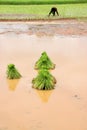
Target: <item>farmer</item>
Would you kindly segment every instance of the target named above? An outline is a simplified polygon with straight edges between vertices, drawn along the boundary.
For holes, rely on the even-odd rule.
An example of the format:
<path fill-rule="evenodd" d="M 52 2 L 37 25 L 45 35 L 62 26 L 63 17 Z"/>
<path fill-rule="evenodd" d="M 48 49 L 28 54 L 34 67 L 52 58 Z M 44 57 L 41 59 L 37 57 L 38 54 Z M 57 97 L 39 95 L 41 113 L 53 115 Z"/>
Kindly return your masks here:
<path fill-rule="evenodd" d="M 59 15 L 58 11 L 56 7 L 52 7 L 50 11 L 48 16 L 50 16 L 52 13 L 54 17 L 55 16 L 55 12 L 59 17 Z"/>

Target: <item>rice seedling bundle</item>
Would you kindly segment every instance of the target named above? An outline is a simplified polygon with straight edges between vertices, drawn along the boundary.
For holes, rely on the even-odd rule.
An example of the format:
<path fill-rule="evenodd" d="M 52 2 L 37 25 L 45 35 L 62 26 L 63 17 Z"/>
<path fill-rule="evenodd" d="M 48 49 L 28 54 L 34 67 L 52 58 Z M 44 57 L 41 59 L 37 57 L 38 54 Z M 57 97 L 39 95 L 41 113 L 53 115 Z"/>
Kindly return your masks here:
<path fill-rule="evenodd" d="M 52 62 L 48 56 L 46 52 L 43 52 L 41 55 L 41 56 L 37 62 L 35 64 L 35 69 L 36 69 L 40 70 L 38 72 L 38 74 L 35 79 L 34 77 L 32 81 L 33 86 L 32 87 L 36 89 L 43 90 L 50 90 L 55 88 L 56 81 L 55 77 L 51 75 L 49 71 L 50 69 L 54 69 L 55 68 L 55 64 L 53 63 Z"/>
<path fill-rule="evenodd" d="M 56 78 L 55 80 L 54 75 L 53 77 L 47 69 L 42 69 L 40 70 L 39 71 L 37 77 L 32 80 L 33 88 L 35 88 L 41 90 L 49 90 L 54 89 L 56 81 Z"/>
<path fill-rule="evenodd" d="M 13 64 L 9 64 L 7 68 L 7 78 L 10 79 L 17 79 L 21 78 L 21 75 L 15 67 L 15 65 Z"/>
<path fill-rule="evenodd" d="M 55 64 L 53 63 L 52 62 L 48 56 L 46 52 L 43 52 L 41 55 L 41 56 L 37 62 L 35 64 L 35 69 L 54 69 L 55 68 Z"/>

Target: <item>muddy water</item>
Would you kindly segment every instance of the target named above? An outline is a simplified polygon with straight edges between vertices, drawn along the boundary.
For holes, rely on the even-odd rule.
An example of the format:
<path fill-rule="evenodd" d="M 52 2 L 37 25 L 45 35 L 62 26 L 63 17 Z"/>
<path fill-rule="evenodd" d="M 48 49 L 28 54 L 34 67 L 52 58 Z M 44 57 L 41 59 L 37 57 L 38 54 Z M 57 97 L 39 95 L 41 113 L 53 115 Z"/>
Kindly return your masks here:
<path fill-rule="evenodd" d="M 12 33 L 3 35 L 0 35 L 0 130 L 87 130 L 87 37 L 64 37 L 54 36 L 50 37 L 48 36 L 42 37 L 38 37 L 34 35 L 29 36 L 25 34 L 17 35 Z M 50 71 L 56 77 L 57 81 L 56 88 L 51 91 L 39 91 L 32 89 L 32 83 L 31 85 L 32 78 L 36 76 L 38 72 L 33 69 L 35 61 L 39 58 L 42 51 L 46 51 L 56 65 L 55 70 Z M 6 80 L 6 69 L 8 63 L 14 63 L 21 74 L 22 74 L 22 78 L 19 80 Z"/>

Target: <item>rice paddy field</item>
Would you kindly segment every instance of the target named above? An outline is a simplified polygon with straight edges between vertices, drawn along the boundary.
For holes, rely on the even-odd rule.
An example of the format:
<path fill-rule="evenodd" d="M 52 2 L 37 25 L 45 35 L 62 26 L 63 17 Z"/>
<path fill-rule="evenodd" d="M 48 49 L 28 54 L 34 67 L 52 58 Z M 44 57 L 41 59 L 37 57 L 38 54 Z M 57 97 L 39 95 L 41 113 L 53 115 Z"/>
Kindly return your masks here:
<path fill-rule="evenodd" d="M 57 20 L 57 22 L 53 21 L 51 23 L 47 22 L 37 21 L 37 23 L 33 22 L 0 22 L 0 130 L 87 130 L 87 23 L 78 21 L 63 21 Z M 44 50 L 55 65 L 55 69 L 49 71 L 56 79 L 55 89 L 49 90 L 41 90 L 35 89 L 36 85 L 32 87 L 32 80 L 34 84 L 39 71 L 34 68 L 37 68 L 37 64 L 35 64 L 38 60 Z M 20 73 L 23 76 L 19 79 L 13 79 L 13 75 L 7 75 L 13 73 L 9 70 L 13 70 L 12 71 L 16 68 L 17 69 L 16 74 Z M 16 78 L 20 78 L 18 74 Z"/>
<path fill-rule="evenodd" d="M 9 20 L 14 19 L 19 20 L 19 19 L 23 20 L 22 19 L 51 19 L 70 18 L 86 18 L 87 16 L 87 0 L 43 0 L 45 1 L 41 0 L 0 0 L 0 18 L 1 20 L 6 19 L 11 19 Z M 50 9 L 54 6 L 58 8 L 59 16 L 58 16 L 52 17 L 54 16 L 48 17 L 48 16 Z"/>
<path fill-rule="evenodd" d="M 86 19 L 87 15 L 87 3 L 83 4 L 67 4 L 51 5 L 0 5 L 0 19 L 52 19 L 67 18 L 82 18 L 82 17 L 84 18 L 85 17 Z M 54 18 L 51 14 L 51 17 L 48 17 L 49 12 L 52 6 L 56 6 L 58 8 L 59 16 L 54 16 Z M 23 15 L 20 17 L 18 16 Z"/>
<path fill-rule="evenodd" d="M 82 20 L 87 19 L 87 0 L 31 0 L 0 0 L 0 130 L 87 130 L 87 22 L 86 22 Z M 38 70 L 38 64 L 41 68 L 41 62 L 37 62 L 43 51 L 47 53 L 47 54 L 52 61 L 52 66 L 51 70 L 45 70 L 42 76 L 42 70 Z M 58 8 L 59 16 L 52 16 L 48 17 L 49 12 L 52 6 L 56 6 Z M 44 76 L 47 80 L 50 72 L 49 83 L 44 80 L 44 87 L 43 84 L 42 79 Z M 33 19 L 33 21 L 18 21 L 14 21 L 14 20 L 30 20 Z M 51 19 L 59 19 L 52 21 L 50 22 Z M 49 87 L 51 90 L 46 89 L 48 85 Z M 6 19 L 6 22 L 1 21 Z M 76 19 L 82 19 L 81 21 Z M 9 20 L 13 20 L 12 22 Z M 38 20 L 41 19 L 41 21 Z"/>

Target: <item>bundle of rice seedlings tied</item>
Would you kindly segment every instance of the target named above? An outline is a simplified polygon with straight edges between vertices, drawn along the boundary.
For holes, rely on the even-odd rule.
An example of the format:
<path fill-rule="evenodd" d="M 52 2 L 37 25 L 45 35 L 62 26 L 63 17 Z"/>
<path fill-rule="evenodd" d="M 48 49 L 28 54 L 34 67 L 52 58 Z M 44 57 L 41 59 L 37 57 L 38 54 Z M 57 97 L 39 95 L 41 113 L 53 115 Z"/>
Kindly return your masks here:
<path fill-rule="evenodd" d="M 46 52 L 43 52 L 41 55 L 41 56 L 37 62 L 35 64 L 35 69 L 54 69 L 55 68 L 55 64 L 53 63 L 52 62 L 48 56 Z"/>
<path fill-rule="evenodd" d="M 55 88 L 56 81 L 55 77 L 50 74 L 50 72 L 46 69 L 43 69 L 39 70 L 37 77 L 32 80 L 33 87 L 32 85 L 32 87 L 36 89 L 43 90 L 50 90 Z"/>
<path fill-rule="evenodd" d="M 9 64 L 7 68 L 7 78 L 10 79 L 18 79 L 22 77 L 21 75 L 15 67 L 15 65 L 13 64 Z"/>

